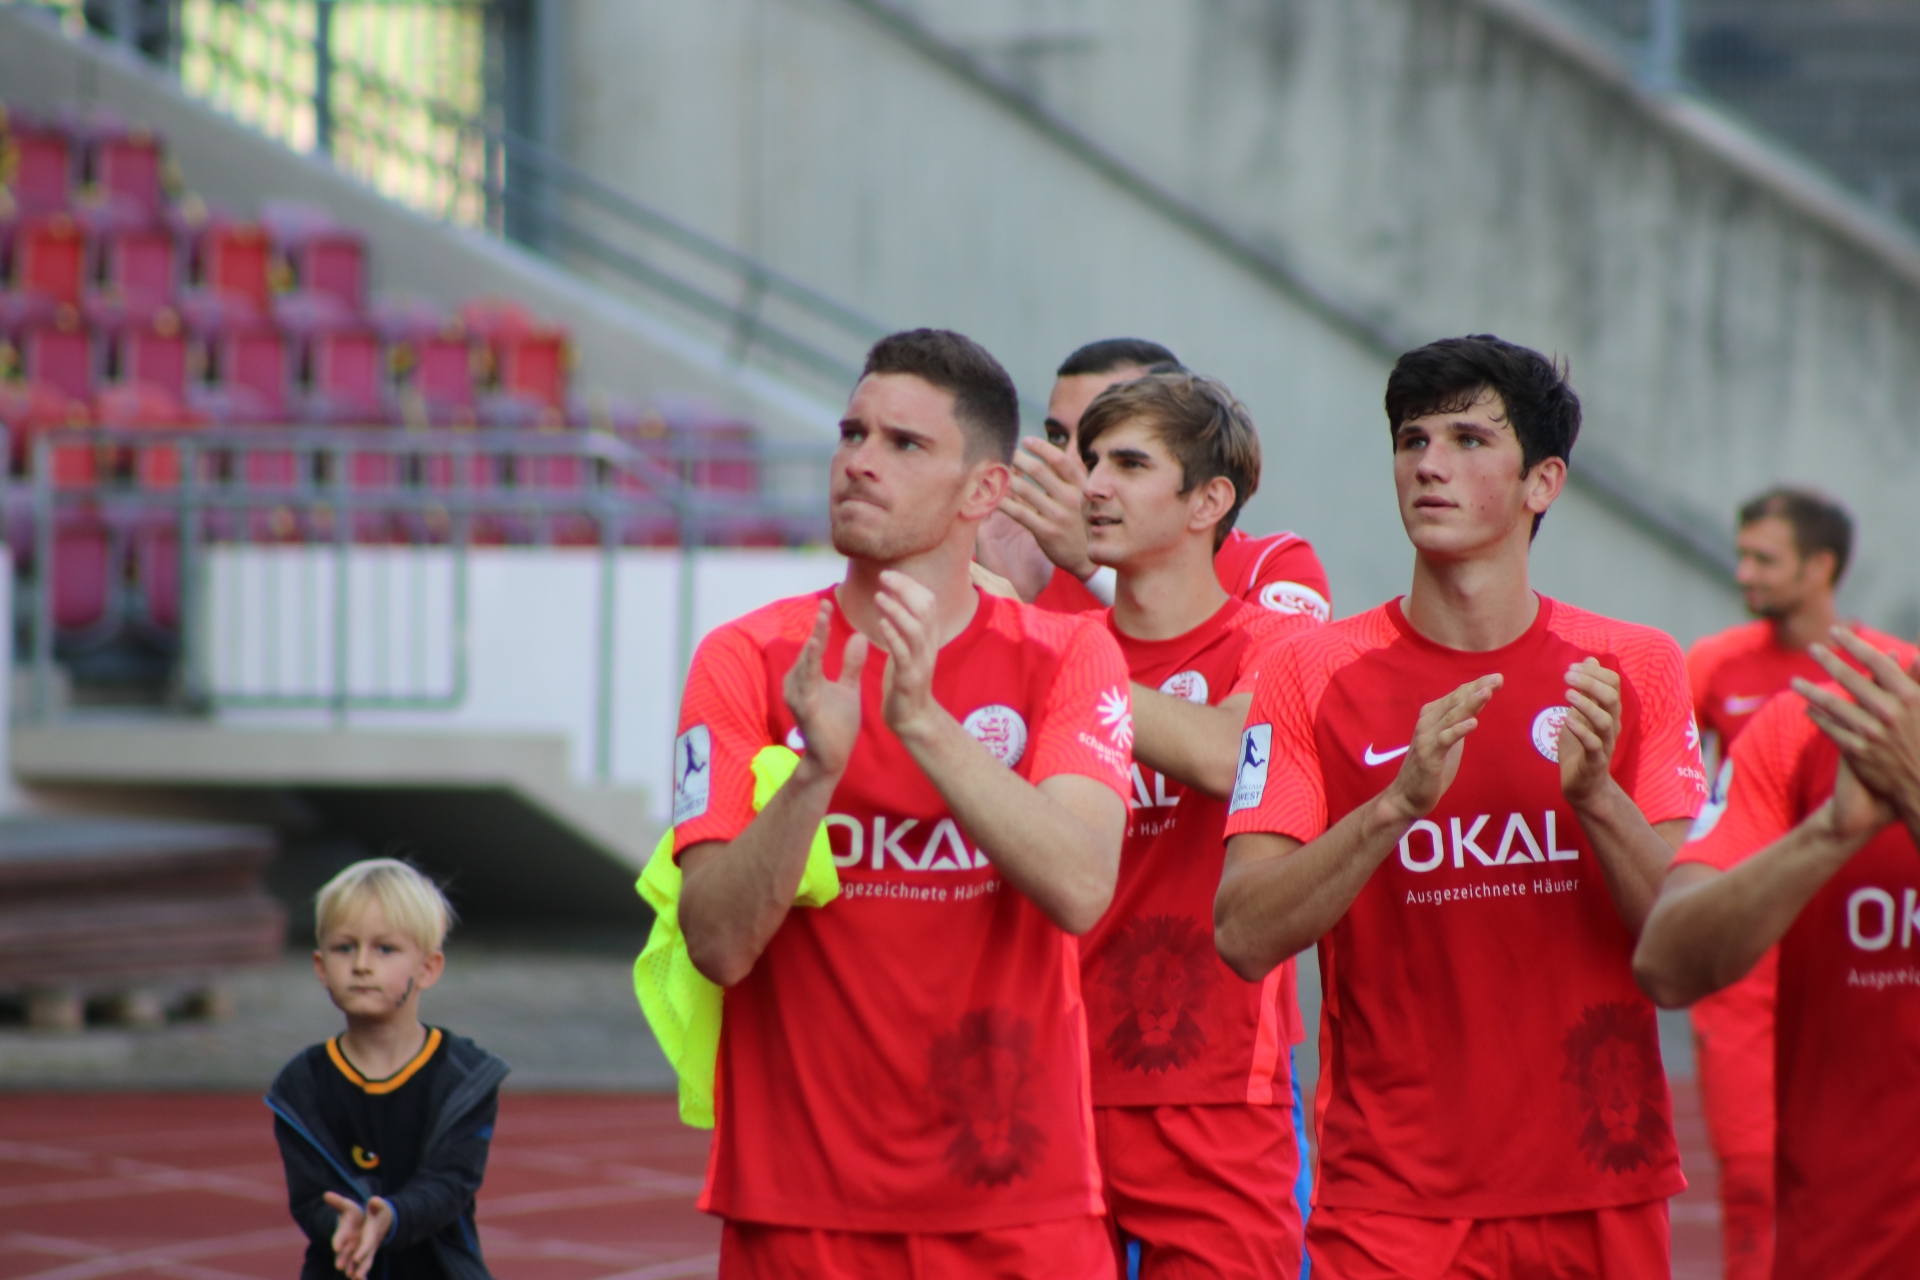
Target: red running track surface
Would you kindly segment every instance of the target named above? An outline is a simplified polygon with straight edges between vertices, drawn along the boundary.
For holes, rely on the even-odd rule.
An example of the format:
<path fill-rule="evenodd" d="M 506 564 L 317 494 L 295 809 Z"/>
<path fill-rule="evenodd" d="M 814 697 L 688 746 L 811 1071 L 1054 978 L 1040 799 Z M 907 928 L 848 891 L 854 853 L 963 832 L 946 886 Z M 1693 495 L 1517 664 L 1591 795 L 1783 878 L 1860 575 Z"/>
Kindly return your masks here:
<path fill-rule="evenodd" d="M 294 1280 L 306 1243 L 290 1219 L 269 1114 L 259 1097 L 233 1094 L 73 1094 L 0 1095 L 0 1280 Z M 719 1224 L 692 1207 L 705 1166 L 708 1135 L 681 1127 L 669 1098 L 607 1095 L 537 1095 L 505 1094 L 478 1216 L 488 1265 L 498 1280 L 658 1280 L 715 1274 Z"/>
<path fill-rule="evenodd" d="M 257 1096 L 226 1094 L 69 1094 L 0 1094 L 0 1280 L 294 1280 L 305 1244 L 289 1217 L 268 1113 Z M 707 1134 L 680 1126 L 671 1098 L 611 1095 L 541 1095 L 505 1094 L 479 1214 L 483 1249 L 498 1280 L 662 1280 L 715 1274 L 719 1224 L 692 1207 L 706 1161 Z M 1675 1081 L 1676 1120 L 1691 1187 L 1673 1205 L 1674 1280 L 1712 1280 L 1719 1275 L 1718 1219 L 1713 1174 L 1693 1083 Z"/>

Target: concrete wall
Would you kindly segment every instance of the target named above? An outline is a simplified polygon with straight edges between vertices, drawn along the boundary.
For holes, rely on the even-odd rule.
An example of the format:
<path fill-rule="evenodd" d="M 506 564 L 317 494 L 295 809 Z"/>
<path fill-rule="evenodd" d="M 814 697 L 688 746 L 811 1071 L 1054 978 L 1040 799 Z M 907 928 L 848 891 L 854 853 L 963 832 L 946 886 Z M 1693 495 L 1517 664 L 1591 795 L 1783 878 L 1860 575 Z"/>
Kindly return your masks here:
<path fill-rule="evenodd" d="M 0 100 L 35 110 L 101 106 L 163 134 L 190 190 L 213 202 L 250 214 L 267 198 L 297 199 L 321 206 L 368 235 L 373 293 L 415 294 L 449 307 L 478 296 L 506 295 L 571 328 L 580 362 L 575 385 L 645 401 L 661 393 L 698 396 L 742 414 L 778 434 L 818 440 L 837 419 L 839 405 L 732 362 L 724 345 L 529 253 L 480 233 L 451 229 L 389 201 L 316 159 L 300 156 L 182 93 L 164 74 L 102 41 L 75 43 L 22 7 L 0 6 Z"/>
<path fill-rule="evenodd" d="M 1272 222 L 1305 218 L 1267 191 L 1294 182 L 1300 163 L 1275 174 L 1272 147 L 1291 138 L 1326 167 L 1351 147 L 1411 146 L 1417 122 L 1396 133 L 1400 71 L 1391 64 L 1374 71 L 1354 21 L 1318 16 L 1333 35 L 1315 44 L 1306 4 L 923 3 L 923 16 L 973 32 L 1012 20 L 1066 51 L 980 73 L 978 42 L 946 45 L 879 0 L 570 0 L 571 66 L 565 146 L 577 164 L 892 324 L 947 324 L 977 336 L 1009 364 L 1028 399 L 1044 400 L 1053 365 L 1087 339 L 1130 332 L 1166 341 L 1192 365 L 1225 378 L 1252 408 L 1268 449 L 1268 474 L 1246 522 L 1251 529 L 1292 528 L 1313 539 L 1330 567 L 1338 612 L 1356 611 L 1406 589 L 1411 559 L 1394 513 L 1380 392 L 1397 342 L 1493 327 L 1553 349 L 1569 345 L 1560 329 L 1517 319 L 1492 286 L 1459 292 L 1452 306 L 1396 307 L 1395 284 L 1341 298 L 1265 252 Z M 1535 556 L 1541 586 L 1568 599 L 1692 635 L 1738 616 L 1718 572 L 1586 490 L 1572 491 L 1546 526 Z M 1337 184 L 1292 200 L 1343 231 L 1325 242 L 1320 221 L 1304 229 L 1324 255 L 1363 254 L 1386 212 Z M 1255 24 L 1287 16 L 1294 78 L 1275 80 L 1229 13 Z M 1631 453 L 1621 422 L 1638 402 L 1619 403 L 1578 363 L 1594 411 L 1594 439 Z M 1520 79 L 1578 76 L 1513 54 Z M 1216 197 L 1243 219 L 1259 238 L 1208 219 Z M 1031 62 L 1046 103 L 1021 96 L 1012 77 Z M 1486 225 L 1481 263 L 1513 229 Z M 1198 181 L 1225 166 L 1240 183 Z M 1179 185 L 1156 188 L 1155 163 Z M 1364 158 L 1385 169 L 1399 152 Z"/>
<path fill-rule="evenodd" d="M 1403 584 L 1406 554 L 1390 521 L 1377 402 L 1390 344 L 1487 329 L 1568 356 L 1589 411 L 1582 451 L 1674 523 L 1728 530 L 1736 501 L 1774 480 L 1810 481 L 1841 493 L 1862 515 L 1862 547 L 1844 602 L 1868 620 L 1909 631 L 1920 625 L 1920 584 L 1902 551 L 1920 535 L 1920 432 L 1908 421 L 1920 334 L 1920 252 L 1907 235 L 1701 103 L 1643 97 L 1607 47 L 1531 0 L 909 0 L 719 0 L 702 6 L 574 0 L 569 149 L 591 168 L 890 320 L 966 327 L 1006 357 L 1030 397 L 1043 393 L 1049 364 L 1083 338 L 1130 330 L 1160 337 L 1243 392 L 1263 425 L 1274 462 L 1251 523 L 1298 527 L 1326 551 L 1342 609 L 1368 604 Z M 1542 585 L 1593 606 L 1662 623 L 1684 636 L 1732 619 L 1736 605 L 1707 568 L 1576 493 L 1545 528 L 1535 559 Z"/>
<path fill-rule="evenodd" d="M 1908 551 L 1920 537 L 1920 426 L 1911 411 L 1920 383 L 1920 246 L 1910 233 L 1699 101 L 1645 96 L 1634 88 L 1618 53 L 1539 0 L 1226 0 L 1173 6 L 1149 0 L 906 0 L 932 27 L 1013 75 L 1037 100 L 1246 238 L 1264 246 L 1348 307 L 1414 339 L 1483 328 L 1568 357 L 1588 408 L 1586 446 L 1634 475 L 1657 506 L 1703 513 L 1728 524 L 1737 501 L 1774 481 L 1813 482 L 1846 498 L 1861 516 L 1863 541 L 1844 602 L 1873 623 L 1920 630 L 1920 580 Z M 1039 55 L 1020 35 L 1054 33 Z"/>

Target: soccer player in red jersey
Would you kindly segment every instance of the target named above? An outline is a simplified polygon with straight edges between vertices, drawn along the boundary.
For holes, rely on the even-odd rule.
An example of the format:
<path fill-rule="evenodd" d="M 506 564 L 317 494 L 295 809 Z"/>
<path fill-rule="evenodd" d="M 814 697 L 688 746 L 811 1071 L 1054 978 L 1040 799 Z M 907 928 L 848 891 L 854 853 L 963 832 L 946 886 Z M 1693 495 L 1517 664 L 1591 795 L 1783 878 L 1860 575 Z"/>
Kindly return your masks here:
<path fill-rule="evenodd" d="M 1222 384 L 1186 372 L 1152 374 L 1111 388 L 1094 400 L 1080 424 L 1089 553 L 1117 571 L 1114 607 L 1104 615 L 1136 682 L 1133 793 L 1114 904 L 1084 940 L 1082 970 L 1088 1008 L 1096 1129 L 1116 1243 L 1138 1247 L 1137 1275 L 1145 1280 L 1192 1276 L 1295 1280 L 1302 1255 L 1301 1156 L 1295 1124 L 1290 1047 L 1299 1037 L 1295 970 L 1291 958 L 1254 983 L 1227 970 L 1213 944 L 1211 909 L 1221 870 L 1225 799 L 1233 783 L 1239 736 L 1261 647 L 1317 622 L 1305 615 L 1279 615 L 1228 596 L 1209 569 L 1217 546 L 1258 484 L 1261 446 L 1247 412 Z"/>
<path fill-rule="evenodd" d="M 1073 612 L 1102 609 L 1113 602 L 1112 572 L 1091 559 L 1080 507 L 1085 468 L 1078 455 L 1076 435 L 1081 416 L 1097 395 L 1115 384 L 1160 371 L 1182 371 L 1171 350 L 1146 340 L 1121 338 L 1092 342 L 1075 351 L 1059 368 L 1049 402 L 1045 441 L 1027 440 L 1013 458 L 1025 481 L 1016 483 L 999 513 L 983 525 L 977 551 L 983 566 L 1008 580 L 1022 598 L 1050 611 Z M 1326 621 L 1331 615 L 1327 576 L 1309 542 L 1290 531 L 1255 537 L 1234 528 L 1215 552 L 1214 569 L 1226 593 L 1275 612 Z"/>
<path fill-rule="evenodd" d="M 1920 844 L 1920 665 L 1912 645 L 1889 644 L 1894 656 L 1844 629 L 1834 630 L 1840 655 L 1820 645 L 1812 650 L 1830 681 L 1793 681 L 1793 691 L 1774 697 L 1733 744 L 1725 809 L 1703 813 L 1698 836 L 1680 851 L 1640 941 L 1634 967 L 1643 987 L 1663 1005 L 1680 1006 L 1734 982 L 1777 947 L 1775 1277 L 1832 1280 L 1908 1280 L 1920 1258 L 1920 1070 Z"/>
<path fill-rule="evenodd" d="M 1739 509 L 1737 580 L 1754 621 L 1697 641 L 1687 654 L 1688 673 L 1708 774 L 1716 775 L 1728 750 L 1759 709 L 1795 677 L 1820 680 L 1825 674 L 1807 650 L 1839 621 L 1834 595 L 1849 558 L 1853 531 L 1849 514 L 1835 502 L 1807 491 L 1779 488 L 1757 496 Z M 1720 1175 L 1724 1272 L 1728 1280 L 1764 1280 L 1772 1274 L 1774 1128 L 1774 955 L 1770 951 L 1743 979 L 1695 1003 L 1691 1010 L 1703 1108 Z M 1716 780 L 1712 802 L 1724 801 L 1724 786 Z"/>
<path fill-rule="evenodd" d="M 1562 373 L 1537 353 L 1485 335 L 1433 343 L 1400 357 L 1385 395 L 1401 518 L 1417 555 L 1408 596 L 1284 641 L 1263 660 L 1229 806 L 1227 859 L 1216 905 L 1216 940 L 1227 963 L 1251 980 L 1317 940 L 1324 989 L 1318 1193 L 1305 1233 L 1314 1280 L 1384 1277 L 1580 1276 L 1639 1280 L 1669 1274 L 1668 1198 L 1683 1187 L 1652 1005 L 1634 986 L 1629 955 L 1671 857 L 1700 805 L 1704 786 L 1679 647 L 1663 633 L 1594 615 L 1536 594 L 1527 582 L 1530 538 L 1563 487 L 1580 408 Z"/>
<path fill-rule="evenodd" d="M 701 644 L 687 682 L 674 758 L 675 848 L 685 875 L 680 916 L 692 962 L 726 990 L 716 1078 L 717 1123 L 701 1208 L 724 1217 L 721 1276 L 1112 1276 L 1095 1149 L 1077 940 L 1106 911 L 1114 888 L 1130 781 L 1131 714 L 1125 663 L 1099 618 L 1056 616 L 974 590 L 967 578 L 976 529 L 1004 495 L 1018 419 L 1013 383 L 987 352 L 956 333 L 919 329 L 879 341 L 846 410 L 831 477 L 831 533 L 849 568 L 839 587 L 773 604 L 718 629 Z M 842 883 L 839 897 L 820 909 L 790 910 L 815 834 L 824 823 Z M 761 749 L 783 741 L 802 753 L 794 775 L 756 816 L 750 762 Z"/>

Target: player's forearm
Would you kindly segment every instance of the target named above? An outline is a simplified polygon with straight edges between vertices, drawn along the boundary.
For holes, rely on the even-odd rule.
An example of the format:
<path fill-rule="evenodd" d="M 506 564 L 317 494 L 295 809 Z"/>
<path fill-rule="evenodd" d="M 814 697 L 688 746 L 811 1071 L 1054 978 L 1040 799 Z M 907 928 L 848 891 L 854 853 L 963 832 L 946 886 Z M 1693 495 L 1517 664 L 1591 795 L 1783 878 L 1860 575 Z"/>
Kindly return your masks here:
<path fill-rule="evenodd" d="M 1741 979 L 1785 934 L 1811 898 L 1866 840 L 1837 835 L 1828 826 L 1824 807 L 1778 841 L 1723 874 L 1688 863 L 1675 868 L 1646 921 L 1632 961 L 1636 982 L 1661 1007 L 1682 1008 Z"/>
<path fill-rule="evenodd" d="M 1238 750 L 1249 698 L 1246 694 L 1219 706 L 1190 703 L 1136 683 L 1132 687 L 1135 760 L 1169 777 L 1216 798 L 1226 798 L 1233 789 L 1238 760 Z"/>
<path fill-rule="evenodd" d="M 1229 839 L 1227 861 L 1215 906 L 1215 940 L 1220 956 L 1241 978 L 1256 982 L 1282 962 L 1317 942 L 1337 923 L 1414 821 L 1386 793 L 1355 809 L 1314 841 L 1296 846 L 1285 837 L 1251 833 Z"/>
<path fill-rule="evenodd" d="M 683 883 L 679 915 L 690 958 L 700 972 L 722 987 L 744 980 L 790 910 L 806 865 L 814 834 L 825 815 L 839 777 L 811 769 L 805 756 L 792 776 L 742 833 L 730 842 L 698 845 L 682 852 Z"/>
<path fill-rule="evenodd" d="M 1594 853 L 1609 895 L 1631 936 L 1638 937 L 1655 902 L 1674 852 L 1618 783 L 1610 778 L 1593 799 L 1574 805 L 1575 813 Z"/>
<path fill-rule="evenodd" d="M 1117 878 L 1123 823 L 1107 840 L 1068 808 L 1003 765 L 942 710 L 925 727 L 901 737 L 904 744 L 945 800 L 950 813 L 1010 885 L 1025 895 L 1062 929 L 1077 936 L 1092 927 L 1110 904 Z"/>

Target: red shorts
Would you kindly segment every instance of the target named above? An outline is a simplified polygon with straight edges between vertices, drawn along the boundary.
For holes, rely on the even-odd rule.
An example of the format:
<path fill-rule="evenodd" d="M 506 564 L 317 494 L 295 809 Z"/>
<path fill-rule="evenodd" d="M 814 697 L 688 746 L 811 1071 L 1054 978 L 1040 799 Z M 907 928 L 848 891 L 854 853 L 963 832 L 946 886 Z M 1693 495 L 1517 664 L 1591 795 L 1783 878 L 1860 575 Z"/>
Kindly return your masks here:
<path fill-rule="evenodd" d="M 1669 1276 L 1671 1266 L 1668 1203 L 1665 1199 L 1616 1208 L 1498 1219 L 1425 1219 L 1371 1210 L 1315 1205 L 1307 1227 L 1307 1248 L 1313 1280 L 1639 1280 Z"/>
<path fill-rule="evenodd" d="M 723 1225 L 718 1274 L 721 1280 L 869 1280 L 877 1276 L 906 1280 L 1021 1280 L 1042 1276 L 1062 1280 L 1115 1280 L 1115 1263 L 1105 1224 L 1100 1218 L 1086 1217 L 969 1233 L 866 1233 L 795 1228 L 729 1220 Z"/>
<path fill-rule="evenodd" d="M 1096 1140 L 1117 1247 L 1123 1237 L 1140 1243 L 1139 1280 L 1183 1280 L 1187 1277 L 1229 1277 L 1250 1280 L 1296 1280 L 1302 1255 L 1302 1226 L 1294 1189 L 1300 1163 L 1290 1108 L 1228 1104 L 1211 1106 L 1095 1107 Z"/>
<path fill-rule="evenodd" d="M 1735 1156 L 1773 1157 L 1776 1120 L 1774 1084 L 1775 1054 L 1774 1024 L 1777 981 L 1777 951 L 1769 951 L 1752 972 L 1728 987 L 1696 1003 L 1691 1009 L 1703 1109 L 1715 1157 L 1722 1161 Z"/>

